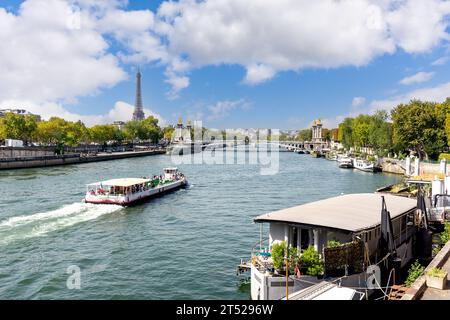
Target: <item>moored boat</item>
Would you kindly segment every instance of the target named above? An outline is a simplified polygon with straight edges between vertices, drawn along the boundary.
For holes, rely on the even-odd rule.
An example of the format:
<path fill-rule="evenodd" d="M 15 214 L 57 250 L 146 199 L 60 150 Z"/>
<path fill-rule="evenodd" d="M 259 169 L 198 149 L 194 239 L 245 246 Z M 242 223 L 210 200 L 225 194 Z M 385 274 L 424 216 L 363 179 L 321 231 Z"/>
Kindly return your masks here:
<path fill-rule="evenodd" d="M 163 175 L 151 178 L 130 178 L 116 179 L 88 184 L 85 199 L 85 203 L 102 204 L 131 205 L 141 201 L 179 189 L 187 185 L 187 178 L 176 168 L 166 168 Z"/>
<path fill-rule="evenodd" d="M 339 167 L 340 168 L 348 168 L 350 169 L 354 167 L 353 160 L 350 158 L 346 157 L 342 157 L 337 159 Z"/>
<path fill-rule="evenodd" d="M 252 300 L 272 300 L 285 299 L 287 294 L 290 300 L 307 300 L 314 293 L 314 300 L 339 299 L 361 299 L 362 295 L 346 290 L 338 294 L 316 295 L 321 287 L 339 283 L 338 287 L 351 289 L 358 288 L 368 296 L 389 286 L 392 280 L 391 275 L 405 269 L 415 256 L 414 251 L 425 243 L 419 238 L 423 228 L 413 220 L 415 216 L 425 217 L 417 211 L 417 200 L 389 195 L 382 196 L 375 194 L 350 194 L 322 200 L 261 215 L 253 220 L 260 225 L 260 241 L 253 247 L 251 260 L 246 263 L 241 262 L 239 271 L 250 270 Z M 284 252 L 289 252 L 289 267 L 286 271 Z M 264 237 L 263 231 L 268 230 L 268 237 Z M 377 270 L 376 282 L 371 283 Z M 261 226 L 268 223 L 266 228 Z"/>
<path fill-rule="evenodd" d="M 360 159 L 356 159 L 352 162 L 354 162 L 354 168 L 362 171 L 369 172 L 375 172 L 376 170 L 375 165 L 371 162 L 364 160 Z"/>

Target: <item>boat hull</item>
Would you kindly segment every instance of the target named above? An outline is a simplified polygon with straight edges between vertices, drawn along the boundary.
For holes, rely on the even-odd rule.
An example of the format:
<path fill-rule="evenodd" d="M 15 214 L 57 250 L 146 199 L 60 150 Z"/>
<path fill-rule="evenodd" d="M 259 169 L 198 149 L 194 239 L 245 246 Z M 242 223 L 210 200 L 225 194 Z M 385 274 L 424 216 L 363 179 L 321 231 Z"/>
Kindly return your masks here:
<path fill-rule="evenodd" d="M 120 197 L 113 199 L 107 197 L 93 196 L 86 196 L 84 200 L 86 203 L 99 204 L 105 204 L 126 206 L 130 206 L 135 205 L 139 203 L 147 201 L 153 198 L 158 197 L 185 187 L 188 183 L 186 179 L 181 180 L 170 183 L 136 194 Z"/>
<path fill-rule="evenodd" d="M 375 167 L 373 165 L 361 166 L 355 165 L 354 168 L 361 171 L 366 172 L 375 172 Z"/>

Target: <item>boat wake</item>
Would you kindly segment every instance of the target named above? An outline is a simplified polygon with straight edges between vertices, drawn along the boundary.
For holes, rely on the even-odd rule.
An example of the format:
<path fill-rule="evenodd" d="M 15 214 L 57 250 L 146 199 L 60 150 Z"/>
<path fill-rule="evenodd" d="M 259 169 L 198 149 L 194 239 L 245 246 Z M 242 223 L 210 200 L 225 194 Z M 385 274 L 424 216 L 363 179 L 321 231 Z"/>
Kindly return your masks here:
<path fill-rule="evenodd" d="M 5 245 L 14 241 L 43 236 L 49 233 L 75 225 L 84 222 L 96 219 L 104 215 L 113 213 L 122 209 L 124 207 L 113 205 L 96 205 L 79 202 L 64 206 L 56 210 L 40 213 L 9 218 L 0 222 L 0 245 Z"/>

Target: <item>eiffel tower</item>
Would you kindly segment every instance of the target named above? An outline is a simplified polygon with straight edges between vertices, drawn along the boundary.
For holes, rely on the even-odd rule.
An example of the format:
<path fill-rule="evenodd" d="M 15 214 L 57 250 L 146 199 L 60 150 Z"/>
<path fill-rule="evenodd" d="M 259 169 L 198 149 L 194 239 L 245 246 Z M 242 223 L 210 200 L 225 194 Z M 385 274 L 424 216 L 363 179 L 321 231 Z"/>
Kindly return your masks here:
<path fill-rule="evenodd" d="M 142 97 L 141 84 L 141 78 L 142 78 L 139 68 L 138 71 L 136 75 L 136 90 L 135 109 L 133 115 L 133 120 L 136 121 L 140 121 L 145 119 L 145 115 L 143 109 Z"/>

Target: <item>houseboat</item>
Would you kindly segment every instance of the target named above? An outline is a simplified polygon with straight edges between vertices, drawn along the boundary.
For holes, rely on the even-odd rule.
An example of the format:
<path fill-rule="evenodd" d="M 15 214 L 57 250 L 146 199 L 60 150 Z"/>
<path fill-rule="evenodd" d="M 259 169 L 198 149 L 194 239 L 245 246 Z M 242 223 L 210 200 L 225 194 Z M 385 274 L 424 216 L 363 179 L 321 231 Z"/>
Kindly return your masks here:
<path fill-rule="evenodd" d="M 337 158 L 339 168 L 346 168 L 350 169 L 354 167 L 353 160 L 351 158 L 347 157 L 338 157 L 338 160 Z"/>
<path fill-rule="evenodd" d="M 252 259 L 246 264 L 251 273 L 251 299 L 256 300 L 279 300 L 325 281 L 349 288 L 361 288 L 369 294 L 382 286 L 386 286 L 393 276 L 386 281 L 388 273 L 405 267 L 413 257 L 413 246 L 421 241 L 415 238 L 421 227 L 418 223 L 422 211 L 417 210 L 417 200 L 390 195 L 370 194 L 350 194 L 327 199 L 269 213 L 256 217 L 253 222 L 260 224 L 260 240 L 252 250 Z M 293 274 L 289 265 L 288 276 L 284 270 L 276 270 L 274 262 L 275 258 L 274 246 L 286 246 L 289 253 L 293 248 L 298 262 Z M 307 263 L 303 254 L 307 251 L 309 255 L 312 250 L 319 255 L 323 270 L 322 274 L 311 275 L 309 267 L 302 264 Z M 381 268 L 381 277 L 374 282 L 371 278 L 377 268 Z M 264 239 L 264 229 L 268 230 L 268 239 Z M 268 224 L 268 228 L 263 228 L 264 224 Z"/>
<path fill-rule="evenodd" d="M 86 203 L 102 204 L 131 205 L 141 201 L 179 189 L 187 185 L 187 178 L 176 168 L 166 168 L 163 175 L 151 178 L 130 178 L 116 179 L 88 184 L 85 199 Z"/>
<path fill-rule="evenodd" d="M 354 166 L 354 168 L 361 171 L 370 172 L 375 172 L 376 170 L 374 163 L 365 160 L 359 159 L 355 159 L 353 160 Z"/>

